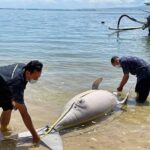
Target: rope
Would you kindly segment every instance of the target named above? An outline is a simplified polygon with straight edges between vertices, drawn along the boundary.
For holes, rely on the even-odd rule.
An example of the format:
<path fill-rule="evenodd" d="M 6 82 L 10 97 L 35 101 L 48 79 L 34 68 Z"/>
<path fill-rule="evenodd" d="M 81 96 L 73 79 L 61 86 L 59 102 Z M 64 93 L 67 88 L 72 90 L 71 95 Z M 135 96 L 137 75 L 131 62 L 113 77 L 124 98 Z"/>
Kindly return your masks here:
<path fill-rule="evenodd" d="M 48 134 L 54 129 L 58 122 L 60 122 L 72 108 L 73 107 L 75 103 L 71 103 L 73 104 L 69 107 L 70 108 L 66 110 L 58 119 L 47 131 L 45 131 L 44 135 L 40 136 L 42 137 L 46 136 Z"/>

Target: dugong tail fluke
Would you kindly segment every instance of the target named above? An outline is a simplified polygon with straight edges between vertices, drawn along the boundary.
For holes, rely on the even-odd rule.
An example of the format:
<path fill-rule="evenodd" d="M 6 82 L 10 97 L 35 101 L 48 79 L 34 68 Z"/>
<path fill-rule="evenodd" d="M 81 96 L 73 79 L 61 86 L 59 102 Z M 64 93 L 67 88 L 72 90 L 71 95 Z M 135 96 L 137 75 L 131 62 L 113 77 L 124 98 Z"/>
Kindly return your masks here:
<path fill-rule="evenodd" d="M 124 104 L 127 100 L 131 92 L 132 86 L 131 86 L 128 93 L 126 95 L 124 99 L 120 101 L 117 100 L 117 104 Z"/>
<path fill-rule="evenodd" d="M 128 92 L 123 100 L 119 101 L 120 100 L 117 100 L 117 104 L 123 104 L 127 101 L 129 94 L 129 92 Z"/>
<path fill-rule="evenodd" d="M 92 90 L 97 90 L 99 86 L 100 83 L 102 82 L 103 78 L 99 78 L 95 80 L 92 85 Z"/>

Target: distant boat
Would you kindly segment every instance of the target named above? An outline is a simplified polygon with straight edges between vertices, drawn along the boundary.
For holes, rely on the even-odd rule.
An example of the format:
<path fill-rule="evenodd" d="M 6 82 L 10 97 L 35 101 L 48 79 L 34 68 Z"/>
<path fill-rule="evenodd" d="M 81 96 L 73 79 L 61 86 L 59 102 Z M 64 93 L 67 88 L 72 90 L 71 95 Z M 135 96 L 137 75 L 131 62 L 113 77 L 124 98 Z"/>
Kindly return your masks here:
<path fill-rule="evenodd" d="M 146 2 L 143 4 L 147 5 L 150 5 L 150 2 Z"/>

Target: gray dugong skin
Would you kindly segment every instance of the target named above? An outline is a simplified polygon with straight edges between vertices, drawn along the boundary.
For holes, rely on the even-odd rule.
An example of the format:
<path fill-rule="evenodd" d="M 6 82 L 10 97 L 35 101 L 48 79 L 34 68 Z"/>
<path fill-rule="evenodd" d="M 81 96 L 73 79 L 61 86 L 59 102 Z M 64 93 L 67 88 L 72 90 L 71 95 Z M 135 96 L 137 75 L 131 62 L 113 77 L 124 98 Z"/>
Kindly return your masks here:
<path fill-rule="evenodd" d="M 115 95 L 108 91 L 104 90 L 90 90 L 85 92 L 84 92 L 74 97 L 65 105 L 62 115 L 62 119 L 56 124 L 55 129 L 59 130 L 61 129 L 70 127 L 78 125 L 82 123 L 84 123 L 94 119 L 105 114 L 106 113 L 110 112 L 117 104 L 117 98 Z M 66 114 L 64 113 L 68 110 L 69 110 Z"/>

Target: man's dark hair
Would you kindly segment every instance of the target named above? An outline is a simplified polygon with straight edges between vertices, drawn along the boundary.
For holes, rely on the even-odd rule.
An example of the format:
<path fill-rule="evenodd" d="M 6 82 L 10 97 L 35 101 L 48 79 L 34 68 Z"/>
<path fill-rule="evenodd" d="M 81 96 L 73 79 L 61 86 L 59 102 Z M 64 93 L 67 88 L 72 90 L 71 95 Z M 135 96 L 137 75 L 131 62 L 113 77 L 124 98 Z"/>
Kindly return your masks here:
<path fill-rule="evenodd" d="M 119 58 L 118 56 L 113 56 L 111 59 L 111 61 L 112 65 L 115 61 L 115 60 Z"/>
<path fill-rule="evenodd" d="M 25 71 L 28 71 L 32 73 L 35 71 L 40 72 L 42 71 L 43 65 L 40 61 L 36 60 L 32 60 L 34 61 L 31 61 L 27 64 L 26 64 L 25 68 L 24 66 Z"/>

